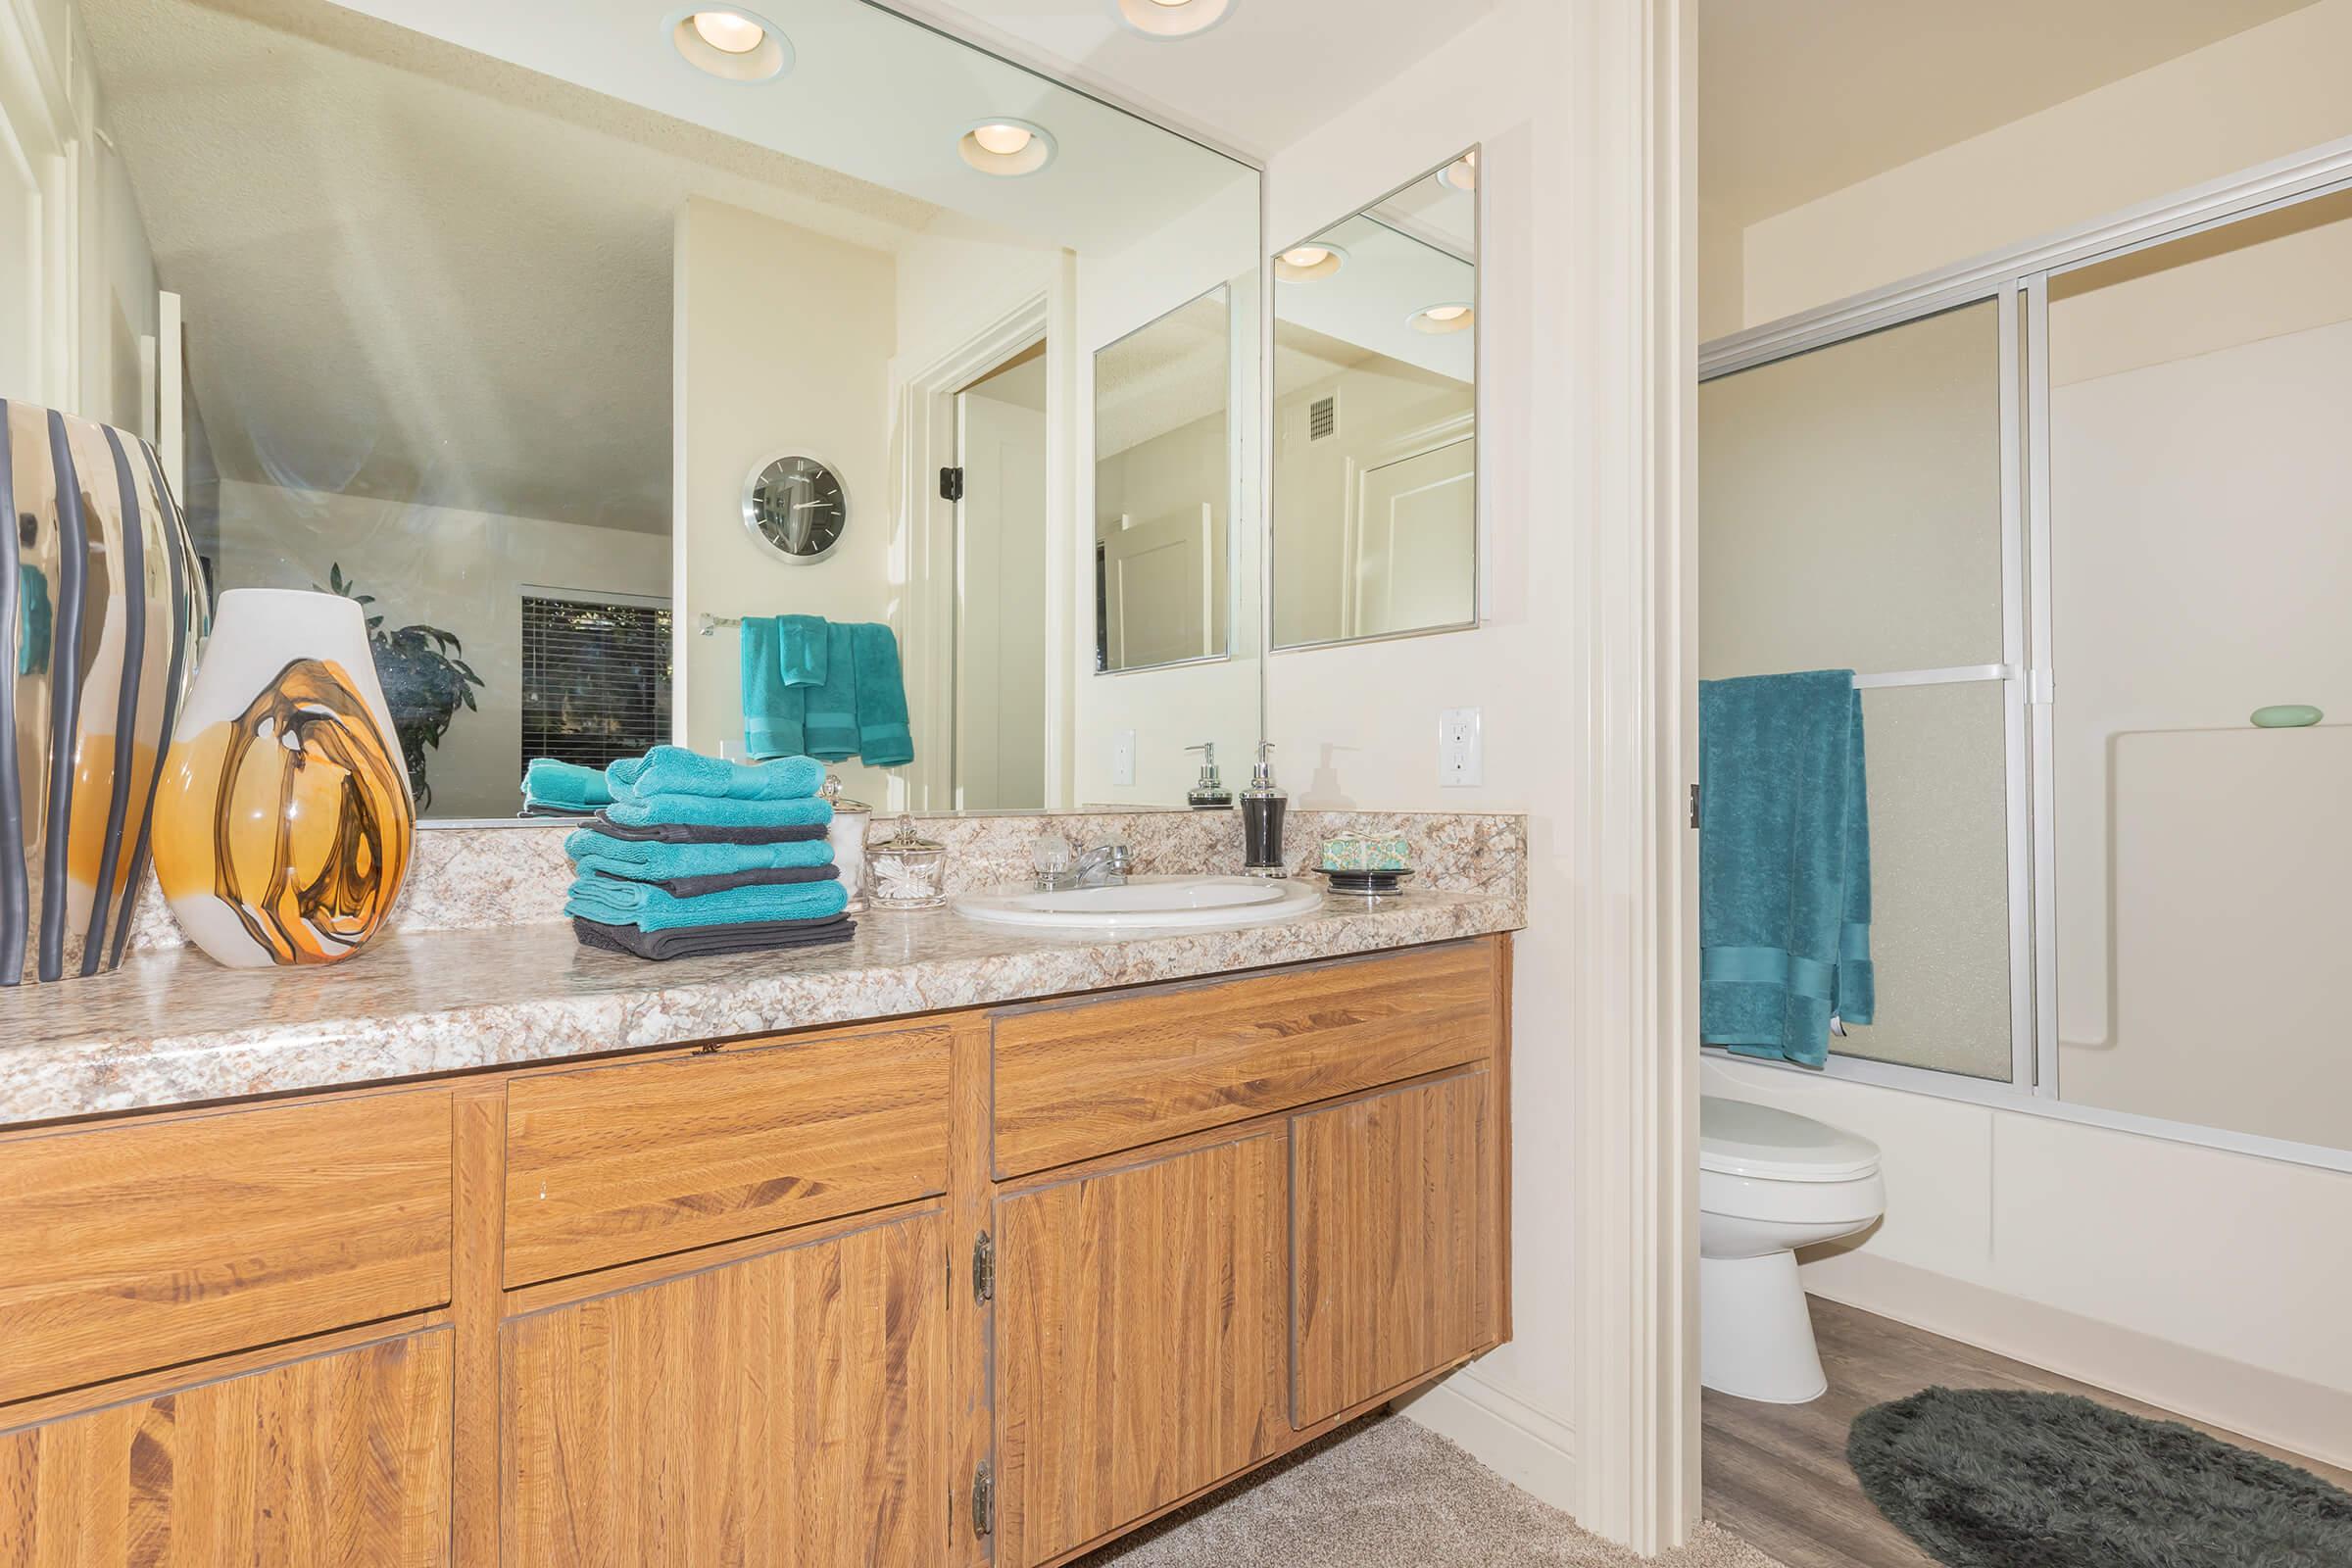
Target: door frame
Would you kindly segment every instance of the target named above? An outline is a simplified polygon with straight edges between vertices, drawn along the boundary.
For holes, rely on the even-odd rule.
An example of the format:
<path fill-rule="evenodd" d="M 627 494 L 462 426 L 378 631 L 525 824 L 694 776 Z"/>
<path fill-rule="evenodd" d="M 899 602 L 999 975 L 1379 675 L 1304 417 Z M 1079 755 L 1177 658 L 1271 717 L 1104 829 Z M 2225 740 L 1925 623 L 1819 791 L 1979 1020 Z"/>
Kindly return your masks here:
<path fill-rule="evenodd" d="M 1051 288 L 1029 297 L 902 382 L 898 392 L 897 423 L 906 433 L 898 475 L 907 601 L 904 654 L 917 759 L 907 771 L 909 810 L 954 811 L 955 781 L 957 504 L 942 497 L 939 473 L 961 459 L 957 395 L 989 372 L 1043 341 L 1047 349 L 1047 579 L 1044 609 L 1049 648 L 1070 645 L 1068 550 L 1074 495 L 1055 465 L 1068 450 L 1073 404 L 1072 289 L 1065 266 Z M 1045 779 L 1048 809 L 1066 803 L 1070 766 L 1071 673 L 1064 660 L 1048 664 Z"/>

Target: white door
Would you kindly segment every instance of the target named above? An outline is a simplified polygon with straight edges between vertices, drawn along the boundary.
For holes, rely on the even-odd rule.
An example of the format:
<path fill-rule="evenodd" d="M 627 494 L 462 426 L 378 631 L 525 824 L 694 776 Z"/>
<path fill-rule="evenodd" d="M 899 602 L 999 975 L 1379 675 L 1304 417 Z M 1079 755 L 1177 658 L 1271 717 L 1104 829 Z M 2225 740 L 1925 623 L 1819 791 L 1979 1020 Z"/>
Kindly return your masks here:
<path fill-rule="evenodd" d="M 959 810 L 1042 808 L 1046 803 L 1046 696 L 1048 681 L 1045 604 L 1047 476 L 1045 416 L 1040 410 L 989 395 L 985 387 L 958 396 L 959 448 L 966 487 L 957 511 L 955 798 Z"/>
<path fill-rule="evenodd" d="M 1212 559 L 1216 537 L 1213 507 L 1204 503 L 1148 521 L 1123 518 L 1120 526 L 1103 530 L 1101 543 L 1104 603 L 1102 608 L 1110 668 L 1129 669 L 1201 658 L 1213 654 L 1215 572 Z"/>
<path fill-rule="evenodd" d="M 1354 635 L 1365 636 L 1467 622 L 1473 615 L 1476 442 L 1468 436 L 1428 451 L 1365 469 L 1360 479 Z"/>

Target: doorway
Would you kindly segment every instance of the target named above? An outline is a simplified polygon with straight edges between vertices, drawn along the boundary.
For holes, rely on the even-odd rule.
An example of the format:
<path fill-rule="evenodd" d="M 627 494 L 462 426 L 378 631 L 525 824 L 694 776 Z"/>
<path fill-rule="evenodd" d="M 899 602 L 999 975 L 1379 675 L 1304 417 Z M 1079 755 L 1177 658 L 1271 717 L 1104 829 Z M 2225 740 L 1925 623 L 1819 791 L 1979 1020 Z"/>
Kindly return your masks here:
<path fill-rule="evenodd" d="M 1041 809 L 1047 805 L 1047 738 L 1050 642 L 1042 604 L 1047 574 L 1047 359 L 1041 338 L 956 393 L 956 465 L 962 480 L 955 511 L 953 802 L 958 810 Z"/>

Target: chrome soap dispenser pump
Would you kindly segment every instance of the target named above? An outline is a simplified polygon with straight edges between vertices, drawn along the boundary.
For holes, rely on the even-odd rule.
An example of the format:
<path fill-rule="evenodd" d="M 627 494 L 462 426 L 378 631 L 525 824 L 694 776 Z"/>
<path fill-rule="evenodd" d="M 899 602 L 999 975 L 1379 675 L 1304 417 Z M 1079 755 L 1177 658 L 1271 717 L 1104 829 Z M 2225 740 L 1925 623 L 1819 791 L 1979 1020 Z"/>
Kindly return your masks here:
<path fill-rule="evenodd" d="M 1260 742 L 1250 787 L 1242 793 L 1241 804 L 1245 834 L 1245 871 L 1251 875 L 1277 878 L 1288 876 L 1283 848 L 1287 796 L 1275 783 L 1270 755 L 1273 743 Z"/>
<path fill-rule="evenodd" d="M 1198 780 L 1187 796 L 1187 805 L 1195 809 L 1229 809 L 1233 805 L 1233 795 L 1222 783 L 1215 758 L 1213 742 L 1205 742 L 1185 749 L 1203 754 L 1203 760 Z"/>

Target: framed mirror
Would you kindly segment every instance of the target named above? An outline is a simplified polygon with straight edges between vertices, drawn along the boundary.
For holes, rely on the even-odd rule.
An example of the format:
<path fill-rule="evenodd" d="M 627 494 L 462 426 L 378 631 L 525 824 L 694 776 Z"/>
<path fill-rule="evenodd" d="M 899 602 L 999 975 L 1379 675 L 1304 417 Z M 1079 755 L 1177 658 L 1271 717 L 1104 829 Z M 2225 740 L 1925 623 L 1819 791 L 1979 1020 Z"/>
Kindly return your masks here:
<path fill-rule="evenodd" d="M 1097 673 L 1115 673 L 1229 657 L 1234 617 L 1232 413 L 1234 361 L 1232 288 L 1222 284 L 1095 353 L 1095 638 Z"/>
<path fill-rule="evenodd" d="M 1275 648 L 1299 648 L 1472 628 L 1478 622 L 1478 151 L 1474 148 L 1412 180 L 1372 205 L 1278 252 L 1272 260 L 1275 297 L 1271 561 L 1272 636 Z"/>
<path fill-rule="evenodd" d="M 1260 171 L 867 0 L 800 0 L 787 15 L 728 14 L 745 47 L 721 50 L 643 8 L 571 1 L 56 0 L 39 11 L 74 35 L 87 219 L 60 240 L 59 275 L 83 279 L 70 331 L 82 414 L 155 438 L 188 515 L 208 588 L 310 588 L 365 595 L 386 637 L 479 677 L 420 724 L 414 780 L 429 825 L 515 821 L 524 762 L 541 756 L 596 766 L 665 741 L 739 758 L 779 743 L 809 751 L 877 809 L 1182 808 L 1200 742 L 1240 762 L 1260 735 L 1259 640 Z M 858 681 L 877 710 L 829 741 L 764 723 L 758 653 L 785 620 L 854 634 Z M 1134 681 L 1098 681 L 1098 437 L 1134 535 L 1116 567 Z M 1186 493 L 1197 510 L 1187 544 L 1164 561 L 1141 550 Z M 0 360 L 0 398 L 39 400 Z M 1181 449 L 1194 469 L 1171 477 L 1154 465 Z M 1176 555 L 1181 603 L 1156 598 Z"/>
<path fill-rule="evenodd" d="M 827 559 L 839 544 L 849 522 L 848 498 L 841 477 L 822 461 L 804 455 L 784 454 L 757 466 L 746 478 L 742 507 L 745 525 L 752 535 L 788 564 L 813 564 Z"/>

